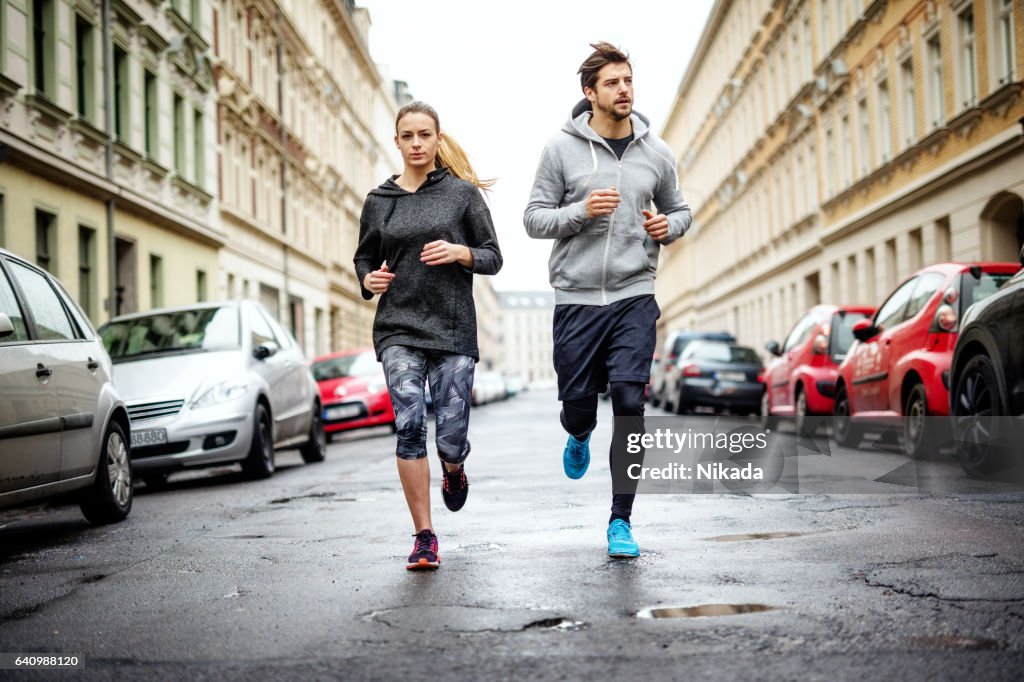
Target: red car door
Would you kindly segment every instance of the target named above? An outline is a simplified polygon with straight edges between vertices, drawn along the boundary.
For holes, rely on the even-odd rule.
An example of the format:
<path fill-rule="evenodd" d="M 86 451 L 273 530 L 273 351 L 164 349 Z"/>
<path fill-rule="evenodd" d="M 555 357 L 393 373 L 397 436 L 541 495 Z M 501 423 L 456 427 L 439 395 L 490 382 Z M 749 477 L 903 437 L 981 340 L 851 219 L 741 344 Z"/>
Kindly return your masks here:
<path fill-rule="evenodd" d="M 905 373 L 901 366 L 901 361 L 914 351 L 925 347 L 937 303 L 937 299 L 940 291 L 945 291 L 948 277 L 940 272 L 925 272 L 918 277 L 904 313 L 904 321 L 894 328 L 892 334 L 885 335 L 883 352 L 887 369 L 881 395 L 882 401 L 879 409 L 901 415 L 903 410 L 902 399 L 902 385 Z"/>
<path fill-rule="evenodd" d="M 858 345 L 852 365 L 852 384 L 849 390 L 852 410 L 858 413 L 865 412 L 875 412 L 886 409 L 885 389 L 888 384 L 890 352 L 893 336 L 904 319 L 904 315 L 914 287 L 917 282 L 917 277 L 913 277 L 895 290 L 880 308 L 874 317 L 873 325 L 878 332 L 876 336 Z"/>

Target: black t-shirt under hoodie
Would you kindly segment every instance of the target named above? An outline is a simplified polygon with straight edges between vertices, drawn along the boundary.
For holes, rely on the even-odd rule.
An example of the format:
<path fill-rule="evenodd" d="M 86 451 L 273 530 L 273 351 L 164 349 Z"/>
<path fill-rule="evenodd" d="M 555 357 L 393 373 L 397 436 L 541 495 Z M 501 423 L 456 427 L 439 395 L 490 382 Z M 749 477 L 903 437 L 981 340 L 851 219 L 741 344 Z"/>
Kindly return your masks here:
<path fill-rule="evenodd" d="M 364 203 L 360 221 L 360 233 L 354 261 L 364 300 L 374 296 L 363 285 L 366 274 L 380 268 L 384 261 L 395 276 L 388 290 L 380 297 L 373 328 L 373 341 L 378 360 L 385 348 L 396 345 L 471 356 L 479 361 L 475 305 L 473 295 L 473 274 L 492 275 L 499 271 L 503 262 L 489 209 L 476 186 L 451 175 L 445 168 L 431 172 L 424 183 L 413 193 L 398 186 L 394 176 L 369 193 Z M 469 270 L 458 263 L 429 266 L 419 260 L 424 245 L 437 240 L 469 246 L 475 264 Z"/>

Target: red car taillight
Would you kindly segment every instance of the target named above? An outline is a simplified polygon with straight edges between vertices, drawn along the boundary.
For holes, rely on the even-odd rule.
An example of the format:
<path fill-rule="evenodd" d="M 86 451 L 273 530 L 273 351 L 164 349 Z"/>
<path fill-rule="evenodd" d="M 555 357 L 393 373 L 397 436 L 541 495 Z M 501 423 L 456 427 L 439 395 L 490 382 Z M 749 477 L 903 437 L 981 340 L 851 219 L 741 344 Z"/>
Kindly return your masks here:
<path fill-rule="evenodd" d="M 766 372 L 765 368 L 761 368 L 758 373 L 757 378 L 757 383 L 766 383 Z"/>
<path fill-rule="evenodd" d="M 702 373 L 699 365 L 693 364 L 688 364 L 683 369 L 683 375 L 689 377 L 700 377 Z"/>

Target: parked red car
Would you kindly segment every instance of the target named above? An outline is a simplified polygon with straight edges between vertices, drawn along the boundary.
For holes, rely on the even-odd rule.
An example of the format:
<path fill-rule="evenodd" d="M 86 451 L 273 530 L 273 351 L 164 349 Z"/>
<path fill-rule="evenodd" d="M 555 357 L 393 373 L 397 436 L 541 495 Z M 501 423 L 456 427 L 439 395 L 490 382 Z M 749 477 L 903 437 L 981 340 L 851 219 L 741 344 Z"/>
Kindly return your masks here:
<path fill-rule="evenodd" d="M 381 425 L 390 425 L 394 428 L 395 417 L 381 364 L 377 360 L 373 350 L 364 348 L 344 351 L 316 358 L 311 367 L 312 373 L 318 384 L 322 402 L 324 430 L 328 437 L 341 431 Z"/>
<path fill-rule="evenodd" d="M 938 448 L 941 424 L 949 422 L 926 419 L 935 416 L 949 416 L 950 367 L 961 319 L 969 306 L 991 295 L 1021 268 L 1016 263 L 943 263 L 924 268 L 902 283 L 886 300 L 871 319 L 854 324 L 853 332 L 857 340 L 840 366 L 834 409 L 836 440 L 840 445 L 854 447 L 860 442 L 866 425 L 902 425 L 904 453 L 914 457 L 931 452 Z"/>
<path fill-rule="evenodd" d="M 854 340 L 852 329 L 854 324 L 873 315 L 874 309 L 870 307 L 823 304 L 813 307 L 796 323 L 782 346 L 773 340 L 766 344 L 766 348 L 774 357 L 768 364 L 765 374 L 765 390 L 762 402 L 761 415 L 766 426 L 774 425 L 777 417 L 794 418 L 797 432 L 803 434 L 809 430 L 807 415 L 832 415 L 839 367 Z"/>

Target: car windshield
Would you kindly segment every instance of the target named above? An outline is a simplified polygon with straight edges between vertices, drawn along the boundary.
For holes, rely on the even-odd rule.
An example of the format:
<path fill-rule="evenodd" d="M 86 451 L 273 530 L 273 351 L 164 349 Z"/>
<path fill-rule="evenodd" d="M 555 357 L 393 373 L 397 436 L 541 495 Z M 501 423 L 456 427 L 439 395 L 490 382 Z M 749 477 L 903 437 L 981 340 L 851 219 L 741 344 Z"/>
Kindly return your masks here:
<path fill-rule="evenodd" d="M 712 343 L 696 341 L 691 343 L 686 352 L 686 356 L 691 359 L 733 363 L 741 363 L 760 364 L 760 358 L 754 350 L 746 347 L 735 346 L 724 343 Z"/>
<path fill-rule="evenodd" d="M 240 328 L 237 308 L 228 306 L 164 312 L 141 317 L 112 321 L 100 330 L 102 341 L 112 359 L 122 359 L 167 352 L 196 352 L 240 349 Z"/>
<path fill-rule="evenodd" d="M 318 381 L 323 381 L 346 377 L 360 377 L 380 374 L 382 370 L 373 353 L 367 352 L 341 356 L 314 362 L 312 366 L 313 377 Z"/>
<path fill-rule="evenodd" d="M 1014 276 L 1010 273 L 982 273 L 980 279 L 975 279 L 970 273 L 966 273 L 962 275 L 961 294 L 961 315 L 965 312 L 970 306 L 994 294 L 999 288 Z"/>
<path fill-rule="evenodd" d="M 867 317 L 866 314 L 859 312 L 847 312 L 844 314 L 837 314 L 833 316 L 830 344 L 831 346 L 830 350 L 832 356 L 845 356 L 854 340 L 852 328 L 855 323 Z"/>

